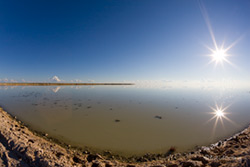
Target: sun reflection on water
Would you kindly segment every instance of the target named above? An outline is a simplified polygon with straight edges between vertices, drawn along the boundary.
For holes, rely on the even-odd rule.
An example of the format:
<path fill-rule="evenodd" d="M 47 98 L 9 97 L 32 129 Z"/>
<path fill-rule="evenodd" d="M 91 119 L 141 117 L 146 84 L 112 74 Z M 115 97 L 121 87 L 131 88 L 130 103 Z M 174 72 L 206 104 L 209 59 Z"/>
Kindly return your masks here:
<path fill-rule="evenodd" d="M 213 107 L 209 107 L 211 108 L 213 112 L 211 112 L 209 113 L 213 115 L 213 117 L 209 119 L 206 123 L 207 123 L 215 119 L 215 120 L 212 131 L 212 137 L 214 136 L 216 128 L 217 128 L 218 122 L 219 120 L 221 123 L 221 124 L 225 130 L 224 122 L 222 121 L 226 120 L 233 124 L 233 125 L 237 126 L 239 126 L 225 115 L 231 114 L 225 111 L 231 106 L 229 105 L 225 107 L 221 106 L 223 105 L 219 106 L 218 105 L 217 103 L 215 106 L 215 108 Z"/>
<path fill-rule="evenodd" d="M 224 112 L 223 111 L 219 109 L 220 110 L 216 110 L 216 113 L 215 113 L 217 117 L 223 117 L 224 116 Z"/>

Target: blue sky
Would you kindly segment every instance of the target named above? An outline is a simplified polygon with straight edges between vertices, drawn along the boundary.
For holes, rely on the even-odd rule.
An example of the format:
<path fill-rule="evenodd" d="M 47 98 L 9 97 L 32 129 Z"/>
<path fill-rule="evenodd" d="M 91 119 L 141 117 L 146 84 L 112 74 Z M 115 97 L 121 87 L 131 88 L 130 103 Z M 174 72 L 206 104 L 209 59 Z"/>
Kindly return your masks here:
<path fill-rule="evenodd" d="M 177 0 L 173 1 L 159 0 L 128 0 L 72 1 L 53 0 L 33 1 L 17 1 L 0 1 L 0 78 L 12 78 L 16 80 L 44 81 L 55 75 L 66 81 L 77 79 L 85 81 L 90 79 L 100 82 L 116 81 L 153 80 L 169 79 L 174 80 L 198 80 L 206 78 L 214 79 L 229 78 L 240 80 L 250 80 L 250 54 L 250 0 L 222 0 L 218 1 L 214 0 Z M 224 68 L 219 63 L 215 69 L 213 64 L 207 65 L 211 58 L 205 55 L 212 54 L 204 45 L 214 48 L 212 40 L 206 23 L 201 11 L 200 2 L 205 6 L 217 42 L 219 46 L 225 41 L 225 47 L 242 37 L 240 41 L 227 52 L 232 56 L 228 58 L 237 68 L 225 63 Z"/>

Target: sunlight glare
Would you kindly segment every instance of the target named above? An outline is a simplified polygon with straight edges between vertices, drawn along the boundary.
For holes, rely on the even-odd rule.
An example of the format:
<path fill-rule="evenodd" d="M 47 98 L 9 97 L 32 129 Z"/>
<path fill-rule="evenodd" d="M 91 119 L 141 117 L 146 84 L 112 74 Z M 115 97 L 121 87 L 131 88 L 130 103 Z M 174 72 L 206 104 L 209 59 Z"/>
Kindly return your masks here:
<path fill-rule="evenodd" d="M 206 123 L 211 122 L 209 121 L 215 120 L 212 131 L 212 137 L 214 136 L 215 132 L 216 129 L 219 121 L 220 121 L 223 127 L 224 128 L 225 128 L 224 125 L 223 119 L 224 121 L 224 119 L 228 121 L 234 125 L 237 126 L 239 126 L 225 115 L 230 114 L 226 112 L 225 112 L 229 107 L 230 105 L 226 107 L 223 107 L 221 104 L 220 108 L 216 103 L 215 108 L 211 107 L 209 108 L 211 108 L 213 112 L 209 113 L 215 116 L 213 116 L 213 117 L 209 119 Z"/>
<path fill-rule="evenodd" d="M 229 49 L 224 49 L 222 46 L 219 50 L 218 46 L 214 47 L 216 48 L 215 50 L 208 47 L 208 48 L 212 53 L 213 54 L 209 55 L 212 59 L 210 62 L 210 63 L 215 62 L 215 66 L 219 63 L 223 65 L 224 62 L 226 62 L 232 65 L 234 65 L 226 58 L 230 55 L 227 54 L 227 50 Z"/>
<path fill-rule="evenodd" d="M 223 62 L 221 61 L 225 60 L 226 56 L 227 56 L 225 50 L 221 49 L 217 50 L 212 54 L 213 59 L 217 62 Z"/>
<path fill-rule="evenodd" d="M 240 41 L 243 37 L 242 35 L 239 39 L 238 39 L 232 43 L 232 44 L 225 48 L 224 47 L 224 41 L 220 49 L 219 47 L 214 34 L 213 31 L 208 14 L 204 5 L 201 1 L 199 1 L 199 5 L 206 24 L 207 24 L 208 29 L 214 46 L 214 49 L 210 49 L 212 48 L 206 46 L 212 53 L 213 54 L 209 55 L 210 57 L 211 55 L 212 59 L 208 64 L 212 63 L 213 61 L 215 64 L 215 68 L 219 62 L 223 67 L 224 65 L 223 63 L 225 62 L 237 68 L 234 64 L 227 59 L 228 56 L 227 51 L 229 50 Z"/>
<path fill-rule="evenodd" d="M 224 116 L 224 112 L 220 109 L 217 109 L 215 112 L 216 116 L 219 117 L 223 117 Z"/>

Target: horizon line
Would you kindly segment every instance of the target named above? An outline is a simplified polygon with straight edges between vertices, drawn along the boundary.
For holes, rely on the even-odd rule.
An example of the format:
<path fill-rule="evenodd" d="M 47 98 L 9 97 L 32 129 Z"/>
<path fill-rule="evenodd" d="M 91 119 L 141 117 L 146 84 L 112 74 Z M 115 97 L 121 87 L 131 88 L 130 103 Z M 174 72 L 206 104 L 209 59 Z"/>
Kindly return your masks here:
<path fill-rule="evenodd" d="M 0 81 L 0 86 L 64 86 L 81 85 L 136 85 L 133 83 L 70 83 L 66 82 L 64 83 L 60 83 L 44 82 L 25 82 L 9 83 L 1 83 Z"/>

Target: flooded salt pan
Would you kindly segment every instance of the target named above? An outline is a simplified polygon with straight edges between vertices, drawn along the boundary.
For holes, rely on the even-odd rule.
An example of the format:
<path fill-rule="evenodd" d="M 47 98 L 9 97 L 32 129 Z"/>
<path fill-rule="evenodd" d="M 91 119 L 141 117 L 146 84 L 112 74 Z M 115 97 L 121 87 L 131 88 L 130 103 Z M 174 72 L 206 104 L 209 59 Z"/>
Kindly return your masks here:
<path fill-rule="evenodd" d="M 223 90 L 215 88 L 209 90 L 197 88 L 138 88 L 135 86 L 98 86 L 94 87 L 82 86 L 76 88 L 64 86 L 60 87 L 15 87 L 11 89 L 7 86 L 0 90 L 0 104 L 4 109 L 36 130 L 47 133 L 52 137 L 56 138 L 73 146 L 77 146 L 83 148 L 88 147 L 94 150 L 107 150 L 124 155 L 140 155 L 148 152 L 155 153 L 163 153 L 167 151 L 172 147 L 175 147 L 177 151 L 186 151 L 192 149 L 197 145 L 206 145 L 229 136 L 244 128 L 249 122 L 250 114 L 249 110 L 250 105 L 249 103 L 250 97 L 249 90 L 237 89 L 233 89 Z M 229 106 L 225 111 L 227 120 L 224 116 L 217 119 L 212 108 L 216 108 L 216 104 L 219 106 Z"/>

